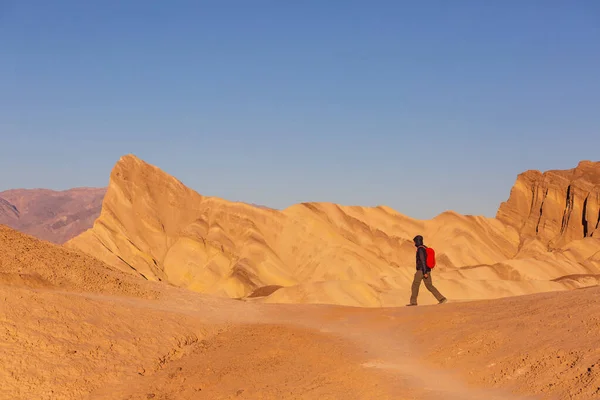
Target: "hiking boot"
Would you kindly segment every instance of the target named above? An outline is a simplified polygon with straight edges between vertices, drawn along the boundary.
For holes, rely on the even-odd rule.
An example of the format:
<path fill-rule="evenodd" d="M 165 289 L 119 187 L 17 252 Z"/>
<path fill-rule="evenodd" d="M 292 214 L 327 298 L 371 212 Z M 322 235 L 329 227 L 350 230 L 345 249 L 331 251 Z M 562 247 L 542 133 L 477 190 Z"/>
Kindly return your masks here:
<path fill-rule="evenodd" d="M 444 298 L 440 300 L 439 303 L 440 304 L 446 303 L 448 301 L 446 300 L 448 299 Z"/>

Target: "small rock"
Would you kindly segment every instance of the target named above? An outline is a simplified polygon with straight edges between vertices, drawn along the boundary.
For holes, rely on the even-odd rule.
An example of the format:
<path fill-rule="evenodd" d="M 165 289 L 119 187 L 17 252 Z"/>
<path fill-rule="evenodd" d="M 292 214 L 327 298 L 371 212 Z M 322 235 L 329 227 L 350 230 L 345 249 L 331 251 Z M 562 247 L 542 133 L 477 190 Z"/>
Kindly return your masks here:
<path fill-rule="evenodd" d="M 153 393 L 151 393 L 147 395 L 147 399 L 151 399 L 155 397 L 155 394 Z"/>

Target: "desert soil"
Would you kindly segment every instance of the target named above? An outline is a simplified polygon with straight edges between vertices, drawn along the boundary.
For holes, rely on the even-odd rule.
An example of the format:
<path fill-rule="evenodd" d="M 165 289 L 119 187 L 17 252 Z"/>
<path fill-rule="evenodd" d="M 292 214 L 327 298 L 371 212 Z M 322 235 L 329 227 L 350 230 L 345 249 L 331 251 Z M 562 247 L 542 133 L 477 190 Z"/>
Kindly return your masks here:
<path fill-rule="evenodd" d="M 202 298 L 195 294 L 175 291 L 166 299 L 151 300 L 102 294 L 91 295 L 3 285 L 4 300 L 0 309 L 2 327 L 0 359 L 0 397 L 4 399 L 200 399 L 303 399 L 307 398 L 392 399 L 517 399 L 524 398 L 591 399 L 600 392 L 600 351 L 598 341 L 600 315 L 597 299 L 600 292 L 597 288 L 567 293 L 528 296 L 505 304 L 497 301 L 395 309 L 363 309 L 333 306 L 247 304 L 230 300 Z M 571 299 L 576 307 L 563 307 Z"/>

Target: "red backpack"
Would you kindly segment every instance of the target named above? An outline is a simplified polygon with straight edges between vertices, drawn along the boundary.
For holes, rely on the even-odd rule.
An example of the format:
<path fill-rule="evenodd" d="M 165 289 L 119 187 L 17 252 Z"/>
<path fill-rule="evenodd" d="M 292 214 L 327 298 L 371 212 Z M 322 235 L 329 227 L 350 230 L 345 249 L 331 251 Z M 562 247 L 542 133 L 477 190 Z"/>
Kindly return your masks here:
<path fill-rule="evenodd" d="M 428 268 L 433 269 L 436 265 L 435 253 L 434 249 L 430 247 L 420 246 L 418 247 L 424 247 L 426 251 L 426 263 Z"/>

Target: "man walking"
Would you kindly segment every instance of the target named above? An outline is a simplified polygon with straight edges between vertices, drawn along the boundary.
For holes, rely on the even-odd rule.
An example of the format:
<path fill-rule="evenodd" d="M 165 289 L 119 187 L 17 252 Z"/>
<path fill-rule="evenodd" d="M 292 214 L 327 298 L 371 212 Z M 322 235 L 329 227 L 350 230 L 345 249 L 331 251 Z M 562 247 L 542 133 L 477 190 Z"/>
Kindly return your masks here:
<path fill-rule="evenodd" d="M 417 248 L 416 255 L 416 271 L 412 285 L 412 292 L 409 306 L 416 306 L 421 281 L 425 281 L 425 287 L 433 294 L 440 304 L 444 303 L 448 300 L 433 286 L 431 274 L 431 269 L 427 265 L 427 256 L 426 247 L 423 243 L 423 238 L 421 235 L 417 235 L 413 240 Z"/>

